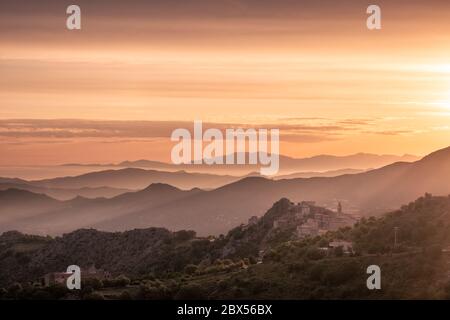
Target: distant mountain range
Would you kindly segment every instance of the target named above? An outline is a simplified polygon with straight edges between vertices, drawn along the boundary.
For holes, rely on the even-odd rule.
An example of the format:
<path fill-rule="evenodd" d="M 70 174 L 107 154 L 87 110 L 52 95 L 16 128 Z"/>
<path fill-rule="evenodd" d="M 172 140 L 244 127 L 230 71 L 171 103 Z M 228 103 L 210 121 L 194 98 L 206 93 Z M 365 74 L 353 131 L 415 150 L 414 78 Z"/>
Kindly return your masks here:
<path fill-rule="evenodd" d="M 427 192 L 443 195 L 450 194 L 450 147 L 433 153 L 418 161 L 410 163 L 400 162 L 367 172 L 330 177 L 301 178 L 274 180 L 258 177 L 248 177 L 209 191 L 197 189 L 182 190 L 166 184 L 153 184 L 141 191 L 125 193 L 110 199 L 88 199 L 80 197 L 69 201 L 59 201 L 44 195 L 38 195 L 28 191 L 12 189 L 0 192 L 0 231 L 16 230 L 40 234 L 58 234 L 84 227 L 94 227 L 101 230 L 114 231 L 152 226 L 168 228 L 172 230 L 193 229 L 202 235 L 223 233 L 235 226 L 245 222 L 252 215 L 261 215 L 278 199 L 286 197 L 294 201 L 313 200 L 331 207 L 339 201 L 344 202 L 344 212 L 350 207 L 364 215 L 380 213 L 412 200 Z M 41 182 L 43 187 L 48 182 L 54 187 L 66 186 L 79 187 L 80 178 L 74 177 L 53 181 Z"/>
<path fill-rule="evenodd" d="M 14 183 L 2 182 L 3 179 L 0 178 L 0 190 L 16 189 L 25 190 L 35 193 L 44 194 L 56 199 L 61 200 L 68 200 L 80 196 L 88 198 L 98 198 L 103 197 L 110 198 L 118 195 L 123 193 L 133 191 L 130 189 L 120 188 L 104 187 L 92 187 L 70 188 L 48 188 L 39 186 L 27 181 L 19 182 Z"/>
<path fill-rule="evenodd" d="M 322 155 L 306 158 L 296 158 L 280 155 L 280 169 L 279 174 L 293 174 L 291 173 L 310 171 L 319 172 L 341 170 L 346 168 L 350 168 L 360 170 L 366 170 L 370 168 L 378 168 L 398 161 L 410 162 L 419 160 L 419 157 L 407 154 L 402 156 L 392 155 L 380 155 L 365 153 L 359 153 L 346 156 Z M 126 161 L 113 165 L 117 167 L 138 168 L 149 168 L 157 170 L 166 170 L 173 171 L 182 170 L 192 172 L 222 173 L 237 175 L 244 175 L 252 172 L 259 171 L 259 165 L 208 165 L 204 164 L 188 165 L 176 165 L 157 161 L 147 160 L 138 160 L 136 161 Z M 67 164 L 64 166 L 82 166 L 101 167 L 101 164 Z M 104 167 L 111 167 L 111 164 L 105 164 Z M 248 159 L 248 153 L 244 156 Z M 234 156 L 236 159 L 237 155 L 235 152 Z"/>
<path fill-rule="evenodd" d="M 122 169 L 107 170 L 92 172 L 76 176 L 71 176 L 40 180 L 35 180 L 29 181 L 21 179 L 0 178 L 0 190 L 15 189 L 25 190 L 37 193 L 42 193 L 59 200 L 69 200 L 78 196 L 89 198 L 98 198 L 102 197 L 109 198 L 128 192 L 141 190 L 153 183 L 162 183 L 169 184 L 178 188 L 187 190 L 192 188 L 213 189 L 225 185 L 243 178 L 238 176 L 218 175 L 199 173 L 188 173 L 184 171 L 169 172 L 136 168 L 126 168 Z"/>
<path fill-rule="evenodd" d="M 153 183 L 165 183 L 183 189 L 190 189 L 194 187 L 205 189 L 209 189 L 224 185 L 239 179 L 240 177 L 225 175 L 217 175 L 201 173 L 190 173 L 182 171 L 169 172 L 136 168 L 124 168 L 126 169 L 107 170 L 89 173 L 77 176 L 48 179 L 30 182 L 34 185 L 47 188 L 84 188 L 88 187 L 93 188 L 106 187 L 132 189 L 142 189 Z"/>
<path fill-rule="evenodd" d="M 366 170 L 360 169 L 356 169 L 346 168 L 348 169 L 329 170 L 331 171 L 319 172 L 309 171 L 303 172 L 299 172 L 283 175 L 278 175 L 274 178 L 275 180 L 286 179 L 301 178 L 322 177 L 333 177 L 348 174 L 353 174 L 360 173 L 365 171 L 369 171 L 370 169 Z"/>
<path fill-rule="evenodd" d="M 13 178 L 0 178 L 0 190 L 15 189 L 26 190 L 35 193 L 45 194 L 53 198 L 60 200 L 69 200 L 79 196 L 87 198 L 111 198 L 124 193 L 142 189 L 153 183 L 166 183 L 181 189 L 188 190 L 194 188 L 200 188 L 206 190 L 214 189 L 250 176 L 260 176 L 259 172 L 252 172 L 243 176 L 219 175 L 179 171 L 172 172 L 168 171 L 149 170 L 138 168 L 124 168 L 122 169 L 113 169 L 91 172 L 75 176 L 70 176 L 39 180 L 28 180 Z M 344 169 L 322 172 L 302 172 L 277 176 L 273 179 L 281 179 L 319 177 L 329 177 L 362 172 L 365 170 L 351 169 Z"/>
<path fill-rule="evenodd" d="M 124 193 L 142 189 L 153 183 L 166 183 L 181 189 L 188 190 L 194 188 L 200 188 L 205 190 L 214 189 L 246 177 L 257 176 L 261 176 L 257 171 L 244 176 L 215 175 L 211 174 L 193 173 L 188 173 L 184 171 L 170 172 L 152 170 L 148 170 L 137 168 L 124 168 L 126 169 L 107 170 L 88 173 L 77 176 L 72 176 L 49 179 L 28 181 L 22 179 L 0 178 L 0 190 L 15 189 L 26 190 L 35 193 L 45 194 L 53 198 L 60 200 L 69 200 L 79 196 L 87 198 L 111 198 Z M 350 169 L 337 170 L 322 172 L 303 172 L 273 177 L 277 180 L 282 179 L 320 177 L 331 177 L 346 174 L 352 174 L 362 172 L 364 170 Z"/>

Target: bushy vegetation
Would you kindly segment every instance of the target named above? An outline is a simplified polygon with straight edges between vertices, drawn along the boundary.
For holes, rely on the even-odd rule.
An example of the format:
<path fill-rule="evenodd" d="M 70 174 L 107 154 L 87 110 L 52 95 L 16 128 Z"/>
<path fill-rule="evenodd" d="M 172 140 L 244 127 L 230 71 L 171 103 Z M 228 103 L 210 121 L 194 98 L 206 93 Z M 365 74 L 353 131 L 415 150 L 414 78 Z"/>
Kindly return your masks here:
<path fill-rule="evenodd" d="M 25 236 L 18 233 L 6 233 L 0 237 L 1 266 L 12 272 L 12 281 L 0 288 L 1 299 L 223 299 L 367 299 L 450 299 L 449 252 L 442 250 L 450 245 L 450 197 L 434 197 L 426 195 L 400 209 L 378 218 L 362 218 L 353 228 L 345 228 L 321 236 L 300 241 L 293 239 L 289 230 L 281 233 L 272 229 L 273 220 L 283 214 L 287 199 L 280 200 L 257 224 L 235 228 L 228 235 L 215 238 L 197 238 L 192 231 L 182 231 L 174 233 L 161 229 L 136 230 L 123 233 L 104 233 L 93 230 L 83 230 L 55 239 Z M 80 260 L 83 254 L 99 267 L 108 268 L 115 275 L 112 279 L 84 281 L 81 291 L 75 293 L 60 286 L 45 287 L 33 285 L 25 281 L 19 281 L 24 270 L 54 271 L 68 263 L 67 254 L 72 254 Z M 382 271 L 382 289 L 370 291 L 366 288 L 367 267 L 373 264 L 380 266 Z M 353 243 L 353 252 L 347 253 L 341 247 L 329 248 L 329 243 L 336 240 L 345 240 Z M 264 247 L 264 255 L 258 259 L 260 249 Z M 0 279 L 7 279 L 2 267 Z M 70 253 L 63 253 L 62 248 Z"/>

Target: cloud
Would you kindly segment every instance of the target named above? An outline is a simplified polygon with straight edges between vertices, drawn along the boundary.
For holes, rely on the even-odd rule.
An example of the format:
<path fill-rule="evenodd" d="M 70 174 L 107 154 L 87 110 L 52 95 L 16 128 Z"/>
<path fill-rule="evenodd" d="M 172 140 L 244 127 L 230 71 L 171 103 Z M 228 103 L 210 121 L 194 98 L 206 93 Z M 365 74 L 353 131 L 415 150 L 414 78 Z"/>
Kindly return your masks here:
<path fill-rule="evenodd" d="M 400 135 L 415 133 L 417 133 L 417 130 L 382 130 L 378 131 L 364 131 L 364 133 L 368 134 L 387 135 L 395 136 Z"/>
<path fill-rule="evenodd" d="M 66 144 L 74 142 L 73 140 L 62 139 L 46 140 L 36 140 L 32 139 L 34 140 L 20 140 L 8 141 L 0 140 L 0 142 L 2 145 L 23 146 L 33 145 L 44 144 Z"/>
<path fill-rule="evenodd" d="M 283 141 L 293 143 L 315 143 L 327 141 L 331 141 L 338 140 L 338 139 L 339 138 L 328 135 L 317 135 L 297 134 L 281 134 L 280 136 L 280 140 Z"/>
<path fill-rule="evenodd" d="M 359 126 L 364 126 L 374 124 L 372 123 L 378 119 L 373 118 L 375 119 L 347 119 L 339 121 L 338 123 L 342 125 Z"/>
<path fill-rule="evenodd" d="M 178 128 L 185 128 L 193 132 L 193 122 L 183 121 L 120 121 L 98 120 L 58 119 L 15 119 L 11 120 L 0 120 L 0 137 L 7 139 L 31 138 L 36 139 L 51 138 L 56 139 L 111 138 L 121 142 L 139 141 L 160 138 L 170 138 L 172 131 Z M 342 124 L 287 124 L 267 123 L 258 125 L 241 123 L 215 123 L 203 122 L 203 131 L 213 127 L 223 131 L 230 128 L 279 129 L 281 141 L 316 142 L 333 139 L 343 133 L 357 130 L 351 126 Z"/>

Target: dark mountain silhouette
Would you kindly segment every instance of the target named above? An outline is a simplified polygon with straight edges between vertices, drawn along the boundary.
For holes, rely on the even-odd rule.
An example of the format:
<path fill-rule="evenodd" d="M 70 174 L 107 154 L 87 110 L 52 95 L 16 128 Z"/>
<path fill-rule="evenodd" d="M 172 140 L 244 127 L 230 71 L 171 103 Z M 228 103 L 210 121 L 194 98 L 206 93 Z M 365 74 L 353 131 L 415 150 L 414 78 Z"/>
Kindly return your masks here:
<path fill-rule="evenodd" d="M 439 194 L 450 194 L 450 184 L 446 183 L 450 177 L 450 173 L 446 174 L 447 179 L 434 169 L 450 165 L 450 147 L 434 154 L 445 154 L 435 158 L 433 153 L 423 161 L 430 165 L 422 165 L 421 159 L 414 163 L 400 162 L 378 169 L 358 174 L 346 175 L 335 177 L 322 177 L 303 179 L 285 179 L 276 181 L 260 177 L 248 177 L 211 191 L 173 202 L 160 208 L 157 213 L 149 215 L 144 210 L 134 213 L 125 219 L 114 219 L 95 226 L 109 230 L 132 228 L 134 221 L 138 220 L 150 225 L 165 226 L 176 229 L 188 228 L 198 230 L 199 234 L 221 233 L 230 228 L 244 222 L 251 216 L 255 215 L 260 216 L 274 202 L 284 196 L 294 201 L 313 200 L 325 205 L 336 206 L 338 201 L 342 201 L 356 210 L 358 214 L 368 215 L 377 214 L 397 207 L 429 191 Z M 420 181 L 404 183 L 419 175 L 414 170 L 426 171 L 425 175 L 429 175 L 436 185 L 427 184 L 422 185 Z M 429 161 L 430 156 L 434 161 Z"/>
<path fill-rule="evenodd" d="M 6 178 L 0 177 L 0 184 L 25 184 L 29 183 L 25 180 L 20 179 L 16 178 Z"/>
<path fill-rule="evenodd" d="M 323 177 L 273 180 L 260 177 L 248 177 L 210 191 L 193 190 L 185 191 L 164 185 L 153 185 L 139 192 L 127 193 L 111 199 L 85 199 L 75 202 L 57 202 L 54 208 L 46 212 L 17 220 L 8 225 L 2 224 L 2 230 L 16 229 L 34 233 L 60 233 L 83 227 L 93 227 L 103 230 L 117 231 L 149 226 L 166 227 L 172 230 L 187 229 L 197 230 L 201 235 L 222 233 L 237 225 L 246 222 L 249 217 L 255 215 L 260 216 L 277 200 L 284 197 L 291 199 L 296 202 L 302 200 L 312 200 L 332 208 L 336 205 L 338 200 L 344 202 L 344 212 L 351 208 L 363 215 L 378 214 L 397 207 L 428 192 L 440 195 L 450 194 L 450 147 L 431 154 L 423 159 L 412 163 L 400 162 L 378 169 L 358 174 L 351 174 L 334 177 Z"/>
<path fill-rule="evenodd" d="M 143 210 L 148 213 L 157 212 L 158 208 L 168 203 L 204 192 L 198 188 L 187 191 L 181 190 L 169 185 L 161 184 L 153 184 L 141 191 L 125 193 L 110 199 L 103 198 L 91 199 L 80 197 L 67 201 L 59 201 L 44 195 L 36 194 L 27 191 L 11 189 L 6 191 L 0 191 L 0 205 L 3 209 L 3 204 L 9 204 L 8 209 L 9 213 L 20 212 L 14 220 L 8 219 L 8 224 L 0 225 L 0 232 L 14 229 L 41 234 L 58 234 L 71 231 L 77 228 L 95 225 L 113 219 L 119 219 Z M 42 199 L 42 202 L 32 202 L 33 198 Z M 136 220 L 136 225 L 143 223 Z"/>
<path fill-rule="evenodd" d="M 124 189 L 108 187 L 94 187 L 96 188 L 85 187 L 77 189 L 51 188 L 47 188 L 34 185 L 28 182 L 24 181 L 23 183 L 0 183 L 0 190 L 17 189 L 29 191 L 35 193 L 44 194 L 56 199 L 61 200 L 68 200 L 80 196 L 88 198 L 97 198 L 102 197 L 111 198 L 118 195 L 123 193 L 133 191 L 129 189 Z"/>
<path fill-rule="evenodd" d="M 20 220 L 20 219 L 38 215 L 49 211 L 50 210 L 56 210 L 62 208 L 61 203 L 60 202 L 45 195 L 33 193 L 25 190 L 14 189 L 0 190 L 0 229 L 5 230 L 2 226 L 9 226 L 14 221 Z"/>
<path fill-rule="evenodd" d="M 238 177 L 230 176 L 221 176 L 208 174 L 192 173 L 188 173 L 184 171 L 169 172 L 152 170 L 147 170 L 136 168 L 127 168 L 116 170 L 107 170 L 89 173 L 78 176 L 49 179 L 28 182 L 36 186 L 48 188 L 68 188 L 72 189 L 77 188 L 95 188 L 107 186 L 114 188 L 137 189 L 141 189 L 153 183 L 166 183 L 182 189 L 189 189 L 196 187 L 204 189 L 213 188 L 238 180 Z"/>
<path fill-rule="evenodd" d="M 11 205 L 22 205 L 24 206 L 30 203 L 37 204 L 52 203 L 59 202 L 45 195 L 39 194 L 34 193 L 23 190 L 15 189 L 8 189 L 0 192 L 0 201 L 2 205 L 1 207 L 2 209 L 6 206 Z"/>

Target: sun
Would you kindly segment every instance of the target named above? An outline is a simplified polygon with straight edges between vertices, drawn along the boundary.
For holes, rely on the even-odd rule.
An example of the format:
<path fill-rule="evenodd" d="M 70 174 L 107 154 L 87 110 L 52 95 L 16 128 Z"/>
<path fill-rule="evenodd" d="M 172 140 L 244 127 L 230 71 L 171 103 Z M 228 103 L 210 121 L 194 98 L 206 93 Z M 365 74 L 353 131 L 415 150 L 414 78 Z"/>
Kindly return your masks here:
<path fill-rule="evenodd" d="M 450 100 L 447 100 L 441 99 L 430 103 L 430 105 L 431 105 L 441 110 L 443 109 L 448 110 L 450 110 Z"/>
<path fill-rule="evenodd" d="M 446 100 L 448 101 L 443 101 L 439 102 L 439 106 L 444 109 L 450 110 L 450 100 Z"/>

